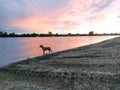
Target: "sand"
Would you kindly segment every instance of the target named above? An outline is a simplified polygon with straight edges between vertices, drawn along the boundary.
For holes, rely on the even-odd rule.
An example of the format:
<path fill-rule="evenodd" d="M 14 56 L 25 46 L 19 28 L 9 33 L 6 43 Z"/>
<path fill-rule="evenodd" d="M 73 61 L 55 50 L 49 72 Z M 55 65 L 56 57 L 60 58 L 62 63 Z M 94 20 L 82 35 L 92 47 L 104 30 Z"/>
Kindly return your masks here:
<path fill-rule="evenodd" d="M 33 58 L 29 58 L 26 60 L 10 64 L 1 68 L 0 71 L 0 90 L 120 90 L 120 37 L 118 37 L 113 39 L 102 41 L 102 42 L 89 45 L 68 50 L 51 54 L 49 55 L 40 56 Z"/>

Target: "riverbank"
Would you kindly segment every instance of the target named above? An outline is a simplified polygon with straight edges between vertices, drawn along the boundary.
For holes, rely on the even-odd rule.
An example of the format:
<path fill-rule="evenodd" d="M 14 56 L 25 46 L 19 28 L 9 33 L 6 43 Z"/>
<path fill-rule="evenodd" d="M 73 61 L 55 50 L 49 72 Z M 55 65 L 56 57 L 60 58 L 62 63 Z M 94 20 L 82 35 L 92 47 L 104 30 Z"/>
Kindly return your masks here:
<path fill-rule="evenodd" d="M 0 88 L 2 88 L 2 90 L 20 90 L 18 89 L 25 90 L 53 90 L 102 90 L 119 90 L 120 88 L 120 41 L 120 37 L 108 40 L 98 43 L 89 45 L 68 50 L 39 57 L 31 58 L 27 59 L 29 60 L 24 60 L 20 62 L 13 63 L 4 67 L 0 69 Z"/>

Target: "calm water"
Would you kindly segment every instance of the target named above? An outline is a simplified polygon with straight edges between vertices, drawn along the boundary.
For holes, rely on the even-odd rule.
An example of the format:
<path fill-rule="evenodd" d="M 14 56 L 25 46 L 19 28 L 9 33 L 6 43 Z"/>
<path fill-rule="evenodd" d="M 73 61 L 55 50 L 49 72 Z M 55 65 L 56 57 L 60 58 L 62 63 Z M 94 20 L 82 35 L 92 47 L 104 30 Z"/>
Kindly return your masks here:
<path fill-rule="evenodd" d="M 42 55 L 42 51 L 40 47 L 39 49 L 39 45 L 43 45 L 52 47 L 52 51 L 55 52 L 56 52 L 68 49 L 74 48 L 80 46 L 82 46 L 94 43 L 99 42 L 103 40 L 108 39 L 115 37 L 116 36 L 77 36 L 75 37 L 37 37 L 21 38 L 0 38 L 0 66 L 6 65 L 6 64 L 17 61 L 37 56 Z"/>

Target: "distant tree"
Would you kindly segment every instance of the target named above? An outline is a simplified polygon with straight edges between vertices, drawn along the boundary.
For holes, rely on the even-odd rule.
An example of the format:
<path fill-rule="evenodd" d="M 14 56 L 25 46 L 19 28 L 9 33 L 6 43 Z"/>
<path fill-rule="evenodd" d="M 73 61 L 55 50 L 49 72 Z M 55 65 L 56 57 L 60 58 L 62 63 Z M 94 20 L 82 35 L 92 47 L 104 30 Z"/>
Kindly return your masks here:
<path fill-rule="evenodd" d="M 70 33 L 68 33 L 68 35 L 73 35 Z"/>
<path fill-rule="evenodd" d="M 94 31 L 90 31 L 89 34 L 90 35 L 94 35 Z"/>
<path fill-rule="evenodd" d="M 8 37 L 8 36 L 7 32 L 4 32 L 4 37 Z"/>
<path fill-rule="evenodd" d="M 50 32 L 49 30 L 48 35 L 52 36 L 53 35 L 51 31 Z"/>
<path fill-rule="evenodd" d="M 76 33 L 77 36 L 81 34 L 77 33 Z"/>
<path fill-rule="evenodd" d="M 34 37 L 38 36 L 38 34 L 34 33 L 33 33 L 29 36 Z"/>
<path fill-rule="evenodd" d="M 3 36 L 3 32 L 1 30 L 0 32 L 0 37 L 2 37 Z"/>
<path fill-rule="evenodd" d="M 0 31 L 0 37 L 8 37 L 8 36 L 7 32 L 4 32 Z"/>
<path fill-rule="evenodd" d="M 56 33 L 55 35 L 58 36 L 60 34 Z"/>
<path fill-rule="evenodd" d="M 15 33 L 13 32 L 14 33 L 9 33 L 9 37 L 15 37 Z"/>

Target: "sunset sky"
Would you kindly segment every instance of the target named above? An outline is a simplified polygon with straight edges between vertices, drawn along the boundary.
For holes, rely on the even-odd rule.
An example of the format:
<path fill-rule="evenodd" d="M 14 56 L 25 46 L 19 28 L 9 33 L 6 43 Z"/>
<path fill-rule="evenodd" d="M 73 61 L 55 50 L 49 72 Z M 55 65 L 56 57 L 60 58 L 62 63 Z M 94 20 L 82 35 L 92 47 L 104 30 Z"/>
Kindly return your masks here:
<path fill-rule="evenodd" d="M 47 33 L 50 31 L 54 33 L 87 33 L 92 30 L 96 33 L 120 33 L 120 0 L 0 0 L 0 30 L 7 31 L 7 32 L 24 33 Z"/>

